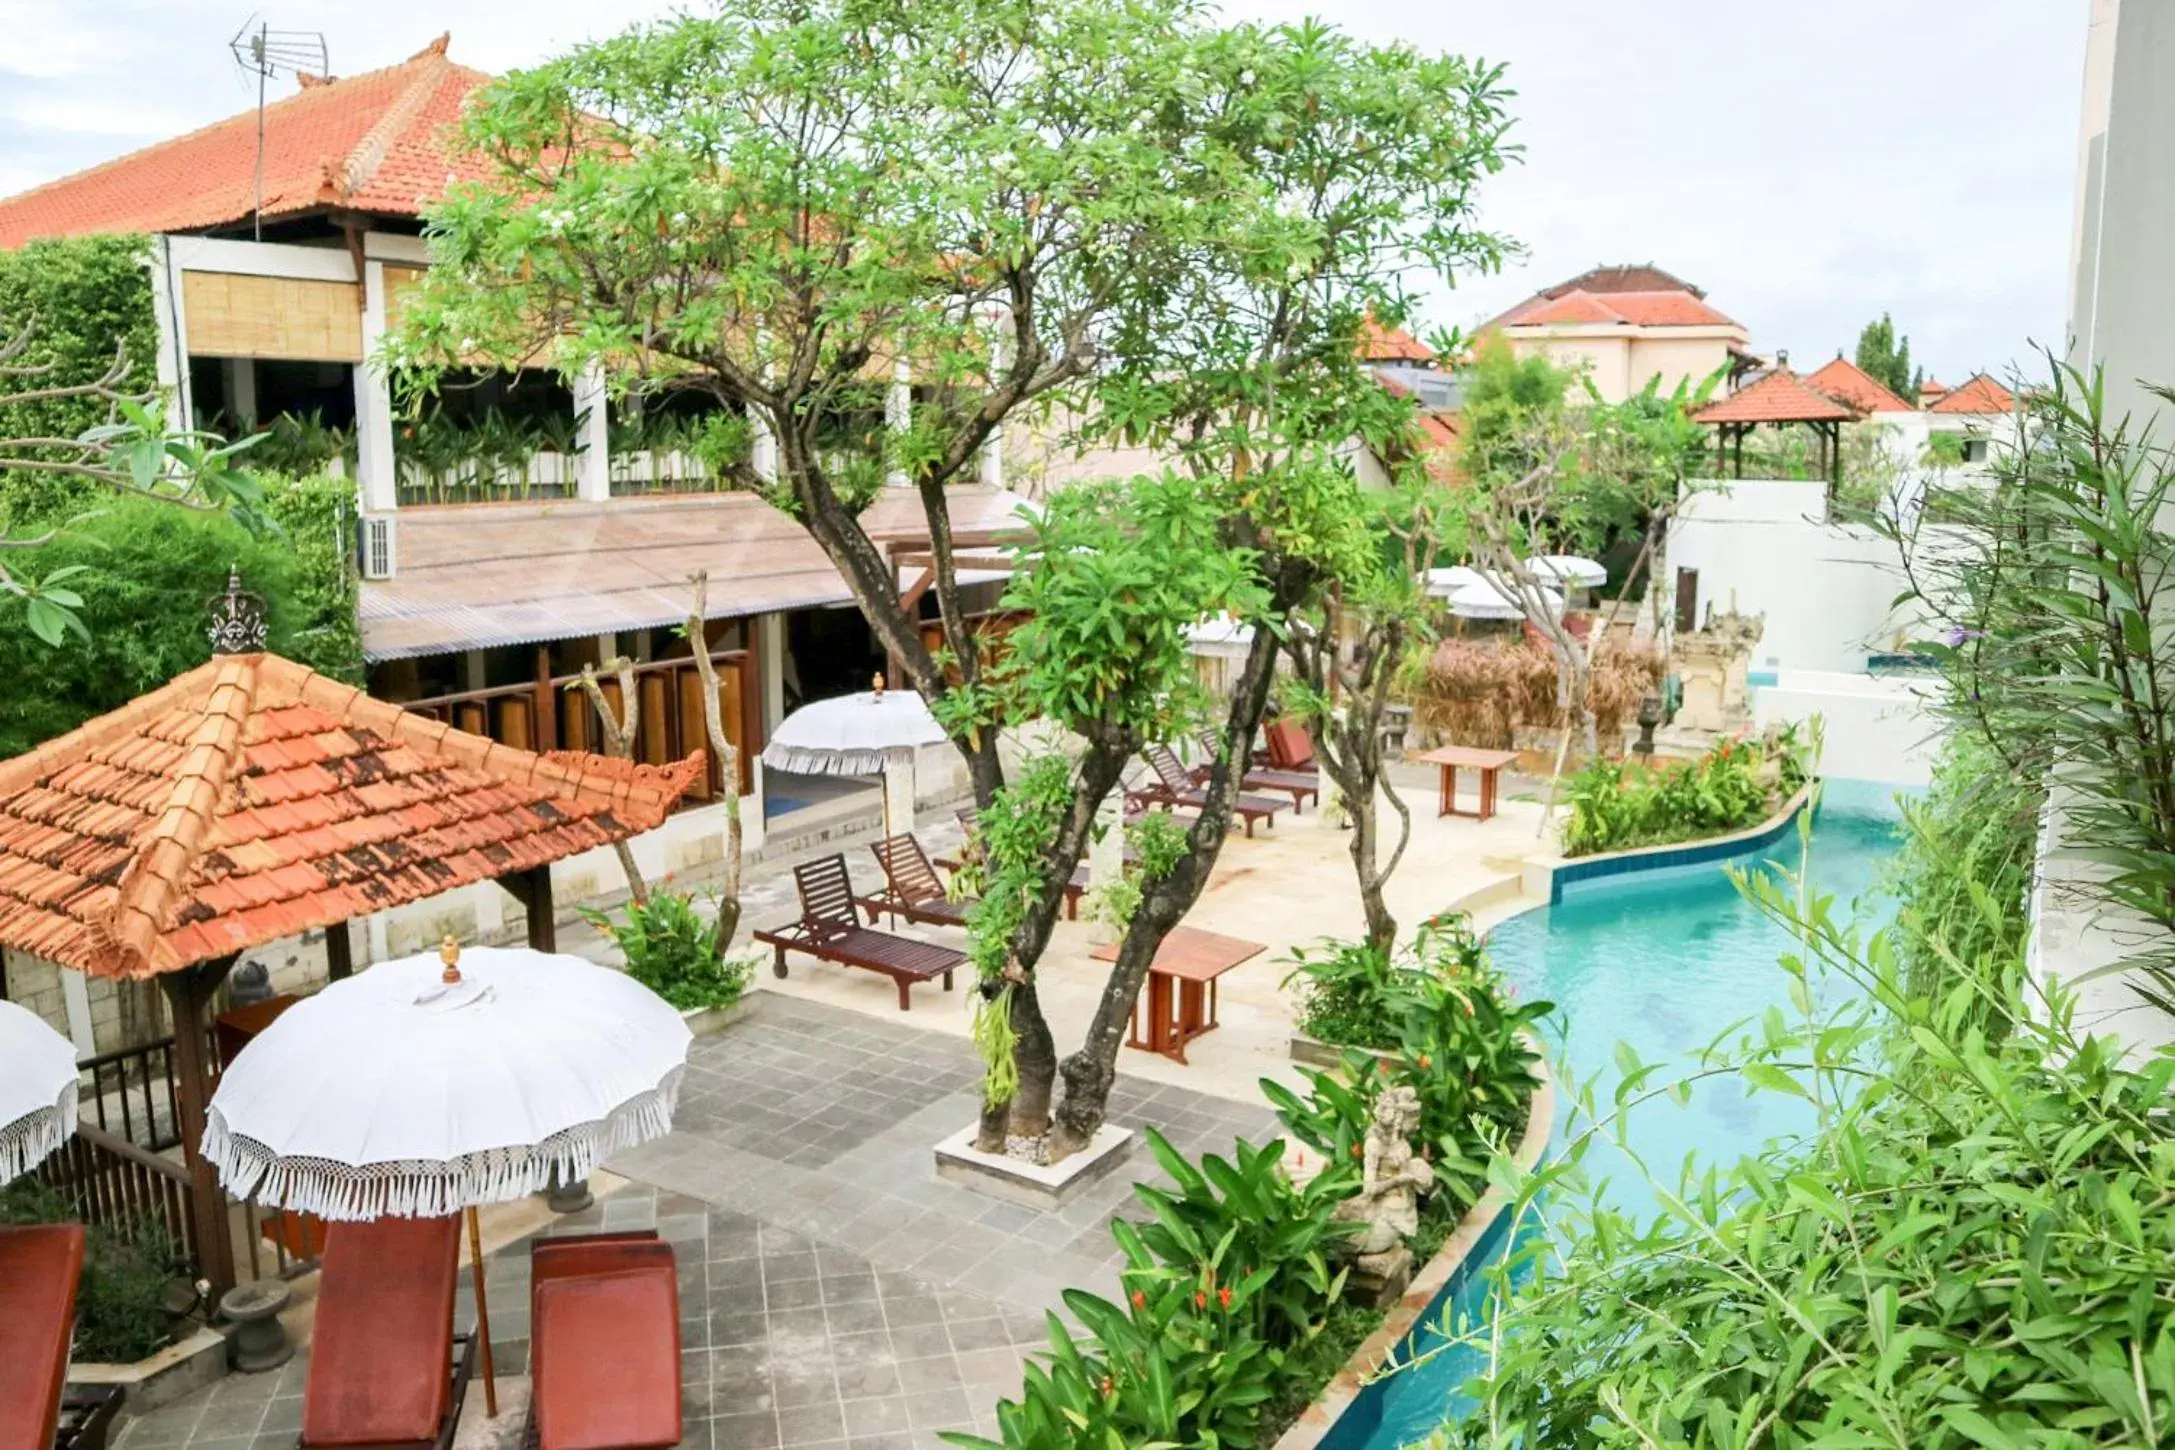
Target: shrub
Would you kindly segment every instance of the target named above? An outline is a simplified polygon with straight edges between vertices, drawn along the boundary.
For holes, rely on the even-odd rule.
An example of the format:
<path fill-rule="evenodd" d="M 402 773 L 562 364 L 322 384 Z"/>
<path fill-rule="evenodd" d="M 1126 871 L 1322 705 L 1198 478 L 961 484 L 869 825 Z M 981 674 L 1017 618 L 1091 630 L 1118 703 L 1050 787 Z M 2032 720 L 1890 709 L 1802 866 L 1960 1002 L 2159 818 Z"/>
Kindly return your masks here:
<path fill-rule="evenodd" d="M 77 1296 L 73 1356 L 80 1360 L 126 1364 L 146 1357 L 173 1339 L 175 1319 L 165 1308 L 167 1285 L 182 1268 L 176 1247 L 161 1224 L 141 1218 L 121 1230 L 95 1224 L 87 1229 L 85 1262 Z M 75 1207 L 64 1195 L 38 1180 L 25 1178 L 0 1190 L 0 1224 L 69 1222 L 80 1217 Z"/>
<path fill-rule="evenodd" d="M 1521 1185 L 1521 1214 L 1547 1192 L 1551 1223 L 1585 1230 L 1537 1242 L 1497 1272 L 1489 1312 L 1463 1336 L 1485 1359 L 1475 1413 L 1441 1430 L 1448 1444 L 1475 1446 L 1632 1444 L 1723 1445 L 2096 1446 L 2166 1444 L 2175 1420 L 2175 1303 L 2165 1287 L 2175 1244 L 2175 1160 L 2166 1119 L 2175 1055 L 2165 1049 L 2125 1062 L 2109 1044 L 2074 1030 L 2067 1001 L 2046 998 L 2023 958 L 2021 904 L 1998 904 L 2007 950 L 1970 958 L 1937 933 L 1952 972 L 1947 990 L 1929 998 L 1910 991 L 1891 930 L 1865 941 L 1833 920 L 1831 901 L 1797 902 L 1793 889 L 1757 873 L 1739 884 L 1802 943 L 1783 963 L 1799 1012 L 1773 1011 L 1734 1048 L 1710 1049 L 1697 1070 L 1809 1103 L 1814 1131 L 1732 1164 L 1691 1163 L 1662 1187 L 1660 1217 L 1638 1222 L 1578 1189 L 1585 1144 L 1616 1136 L 1636 1103 L 1676 1091 L 1645 1067 L 1607 1104 L 1583 1093 L 1567 1152 Z M 1816 1009 L 1823 973 L 1850 977 L 1867 995 L 1831 1012 Z M 1989 1009 L 2014 1027 L 1991 1040 L 1979 1024 Z"/>
<path fill-rule="evenodd" d="M 1372 943 L 1325 940 L 1313 948 L 1295 948 L 1283 986 L 1298 990 L 1296 1023 L 1300 1031 L 1324 1043 L 1384 1051 L 1399 1047 L 1405 1018 L 1420 1001 L 1418 978 L 1431 974 L 1459 975 L 1480 969 L 1481 947 L 1462 914 L 1426 923 L 1405 952 L 1393 954 Z"/>
<path fill-rule="evenodd" d="M 1613 760 L 1594 760 L 1565 779 L 1564 794 L 1568 809 L 1561 840 L 1564 855 L 1572 857 L 1703 838 L 1743 830 L 1760 823 L 1780 801 L 1807 778 L 1805 758 L 1793 735 L 1770 750 L 1759 742 L 1723 739 L 1697 759 L 1644 768 Z"/>
<path fill-rule="evenodd" d="M 255 537 L 227 518 L 140 498 L 119 498 L 38 550 L 40 570 L 80 565 L 69 585 L 85 599 L 79 613 L 91 637 L 50 648 L 29 631 L 19 599 L 0 600 L 0 676 L 9 682 L 9 708 L 0 711 L 0 758 L 14 756 L 162 684 L 209 659 L 207 601 L 225 590 L 230 566 L 238 568 L 245 587 L 267 598 L 270 649 L 339 678 L 359 681 L 361 668 L 352 579 L 340 540 L 339 511 L 353 487 L 334 479 L 267 483 L 266 509 L 286 537 Z"/>
<path fill-rule="evenodd" d="M 643 903 L 630 902 L 618 921 L 603 912 L 585 909 L 580 914 L 594 926 L 610 934 L 622 952 L 629 974 L 675 1007 L 683 1010 L 728 1007 L 742 995 L 752 972 L 747 958 L 726 959 L 727 933 L 715 911 L 705 918 L 690 896 L 657 890 Z"/>
<path fill-rule="evenodd" d="M 1453 638 L 1440 642 L 1413 682 L 1414 723 L 1461 744 L 1490 748 L 1512 748 L 1518 730 L 1528 728 L 1560 729 L 1565 723 L 1556 703 L 1558 664 L 1552 648 L 1527 640 L 1511 643 Z M 1658 687 L 1664 669 L 1658 655 L 1640 646 L 1606 642 L 1593 658 L 1590 693 L 1598 733 L 1603 742 L 1619 741 L 1636 715 L 1639 698 Z"/>

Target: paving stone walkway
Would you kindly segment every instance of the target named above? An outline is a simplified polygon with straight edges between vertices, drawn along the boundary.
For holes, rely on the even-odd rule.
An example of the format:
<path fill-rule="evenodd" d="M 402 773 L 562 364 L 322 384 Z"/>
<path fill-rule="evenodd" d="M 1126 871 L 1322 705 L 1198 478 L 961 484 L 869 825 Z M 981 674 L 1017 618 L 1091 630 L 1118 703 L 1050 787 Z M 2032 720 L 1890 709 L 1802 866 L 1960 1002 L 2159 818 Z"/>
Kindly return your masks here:
<path fill-rule="evenodd" d="M 1131 1182 L 1162 1179 L 1144 1148 L 1120 1172 L 1056 1214 L 1015 1207 L 934 1177 L 932 1144 L 973 1119 L 978 1063 L 961 1038 L 767 992 L 753 1017 L 693 1047 L 672 1135 L 612 1161 L 631 1184 L 546 1232 L 653 1226 L 679 1253 L 685 1444 L 692 1450 L 770 1450 L 781 1447 L 875 1450 L 935 1445 L 938 1429 L 993 1429 L 996 1400 L 1018 1392 L 1022 1355 L 1045 1345 L 1044 1316 L 1070 1285 L 1115 1295 L 1117 1255 L 1107 1223 L 1132 1203 Z M 300 1424 L 304 1369 L 301 1357 L 276 1374 L 230 1377 L 182 1402 L 127 1421 L 114 1441 L 117 1450 L 290 1450 Z M 1275 1130 L 1267 1107 L 1123 1078 L 1112 1098 L 1113 1120 L 1137 1128 L 1154 1125 L 1184 1152 L 1227 1151 L 1235 1135 L 1259 1141 Z M 486 1271 L 506 1422 L 525 1401 L 529 1239 L 496 1252 Z M 484 1409 L 480 1384 L 469 1391 L 461 1438 L 471 1442 Z M 456 1317 L 465 1328 L 473 1319 L 465 1275 Z M 957 1011 L 957 1003 L 928 994 L 929 1008 Z"/>

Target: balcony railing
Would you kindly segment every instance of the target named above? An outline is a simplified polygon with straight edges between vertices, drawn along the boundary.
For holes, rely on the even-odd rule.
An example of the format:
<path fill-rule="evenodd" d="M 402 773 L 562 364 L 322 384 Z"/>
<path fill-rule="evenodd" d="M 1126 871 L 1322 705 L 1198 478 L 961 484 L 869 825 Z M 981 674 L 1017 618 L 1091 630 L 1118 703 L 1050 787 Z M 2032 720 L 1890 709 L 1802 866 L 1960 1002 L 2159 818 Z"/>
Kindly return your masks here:
<path fill-rule="evenodd" d="M 543 681 L 455 693 L 404 702 L 403 708 L 522 750 L 605 750 L 606 731 L 586 693 L 572 687 L 580 677 L 571 673 Z M 640 707 L 632 756 L 640 764 L 666 765 L 708 745 L 699 672 L 690 658 L 640 663 L 633 672 Z M 718 677 L 718 706 L 725 735 L 739 756 L 739 789 L 744 793 L 752 789 L 753 773 L 747 741 L 752 721 L 753 661 L 747 651 L 724 651 L 710 656 Z M 721 793 L 723 777 L 713 751 L 706 772 L 687 793 L 686 804 L 706 803 Z M 616 677 L 599 680 L 615 716 L 623 716 L 624 705 Z"/>

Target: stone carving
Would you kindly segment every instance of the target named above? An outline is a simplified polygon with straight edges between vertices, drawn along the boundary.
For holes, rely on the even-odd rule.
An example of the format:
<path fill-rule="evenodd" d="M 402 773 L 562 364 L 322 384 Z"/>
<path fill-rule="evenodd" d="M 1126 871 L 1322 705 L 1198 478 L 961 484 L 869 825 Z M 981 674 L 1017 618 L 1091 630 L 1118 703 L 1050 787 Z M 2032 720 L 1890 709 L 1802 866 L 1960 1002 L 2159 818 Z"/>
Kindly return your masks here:
<path fill-rule="evenodd" d="M 1725 734 L 1748 723 L 1750 719 L 1747 677 L 1752 651 L 1764 632 L 1764 615 L 1711 612 L 1703 630 L 1677 636 L 1671 647 L 1671 663 L 1683 686 L 1683 698 L 1672 729 Z"/>
<path fill-rule="evenodd" d="M 1409 1282 L 1413 1264 L 1404 1240 L 1418 1229 L 1420 1198 L 1434 1187 L 1433 1167 L 1414 1153 L 1410 1141 L 1420 1122 L 1420 1104 L 1414 1090 L 1400 1086 L 1385 1089 L 1375 1101 L 1373 1118 L 1364 1143 L 1362 1188 L 1337 1208 L 1335 1220 L 1362 1225 L 1359 1233 L 1346 1240 L 1342 1250 L 1353 1257 L 1352 1281 L 1359 1297 L 1380 1304 L 1395 1298 Z"/>

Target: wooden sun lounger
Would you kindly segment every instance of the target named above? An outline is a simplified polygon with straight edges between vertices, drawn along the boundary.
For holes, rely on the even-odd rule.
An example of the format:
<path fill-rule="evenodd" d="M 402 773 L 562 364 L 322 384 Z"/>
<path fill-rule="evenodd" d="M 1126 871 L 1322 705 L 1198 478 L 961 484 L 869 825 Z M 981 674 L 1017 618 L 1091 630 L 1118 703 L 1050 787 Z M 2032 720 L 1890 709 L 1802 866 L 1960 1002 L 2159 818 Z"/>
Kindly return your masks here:
<path fill-rule="evenodd" d="M 52 1442 L 54 1450 L 106 1450 L 110 1432 L 124 1398 L 124 1387 L 119 1385 L 71 1385 L 64 1391 L 56 1434 Z"/>
<path fill-rule="evenodd" d="M 1242 788 L 1249 791 L 1281 792 L 1292 796 L 1295 813 L 1302 812 L 1308 800 L 1318 798 L 1320 791 L 1318 775 L 1315 771 L 1282 770 L 1271 767 L 1252 767 L 1242 777 Z M 1203 763 L 1194 767 L 1190 776 L 1196 784 L 1205 786 L 1210 774 L 1218 743 L 1213 736 L 1203 735 L 1199 741 L 1205 753 Z"/>
<path fill-rule="evenodd" d="M 326 1227 L 315 1321 L 305 1389 L 301 1447 L 321 1447 L 451 1447 L 473 1366 L 475 1338 L 453 1334 L 453 1316 L 460 1238 L 458 1216 L 329 1223 Z"/>
<path fill-rule="evenodd" d="M 54 1445 L 60 1422 L 73 1330 L 77 1291 L 84 1262 L 85 1232 L 82 1224 L 33 1224 L 0 1229 L 0 1450 L 45 1450 Z"/>
<path fill-rule="evenodd" d="M 756 940 L 774 946 L 774 974 L 783 979 L 787 974 L 786 951 L 799 950 L 822 961 L 864 969 L 891 977 L 896 984 L 900 1011 L 910 1011 L 909 989 L 914 984 L 941 977 L 945 991 L 953 990 L 953 972 L 967 962 L 965 954 L 952 948 L 880 931 L 861 925 L 844 855 L 833 855 L 795 867 L 795 881 L 802 908 L 800 919 L 785 926 L 753 933 Z"/>
<path fill-rule="evenodd" d="M 887 838 L 870 846 L 886 878 L 886 888 L 878 895 L 858 898 L 859 904 L 868 911 L 872 926 L 885 914 L 921 924 L 964 926 L 968 912 L 975 903 L 972 899 L 951 900 L 918 839 L 909 833 Z"/>
<path fill-rule="evenodd" d="M 681 1344 L 676 1259 L 671 1245 L 646 1232 L 540 1237 L 531 1245 L 531 1401 L 527 1441 L 541 1450 L 658 1450 L 681 1443 Z"/>
<path fill-rule="evenodd" d="M 1291 771 L 1312 771 L 1316 766 L 1312 743 L 1305 729 L 1295 721 L 1286 718 L 1270 722 L 1263 728 L 1269 766 L 1276 769 Z"/>
<path fill-rule="evenodd" d="M 1142 753 L 1157 777 L 1156 782 L 1128 793 L 1129 803 L 1147 806 L 1160 805 L 1198 810 L 1206 806 L 1207 793 L 1195 786 L 1183 765 L 1166 746 L 1150 746 Z M 1288 807 L 1288 802 L 1261 795 L 1241 794 L 1234 801 L 1233 814 L 1242 821 L 1247 835 L 1251 838 L 1256 820 L 1265 820 L 1273 827 L 1275 814 Z"/>
<path fill-rule="evenodd" d="M 955 855 L 936 858 L 933 864 L 953 873 L 960 871 L 974 850 L 974 839 L 979 825 L 977 808 L 965 807 L 956 811 L 955 815 L 962 827 L 966 838 Z M 1075 868 L 1064 890 L 1063 906 L 1067 920 L 1077 920 L 1080 901 L 1089 884 L 1089 869 L 1083 862 Z"/>

